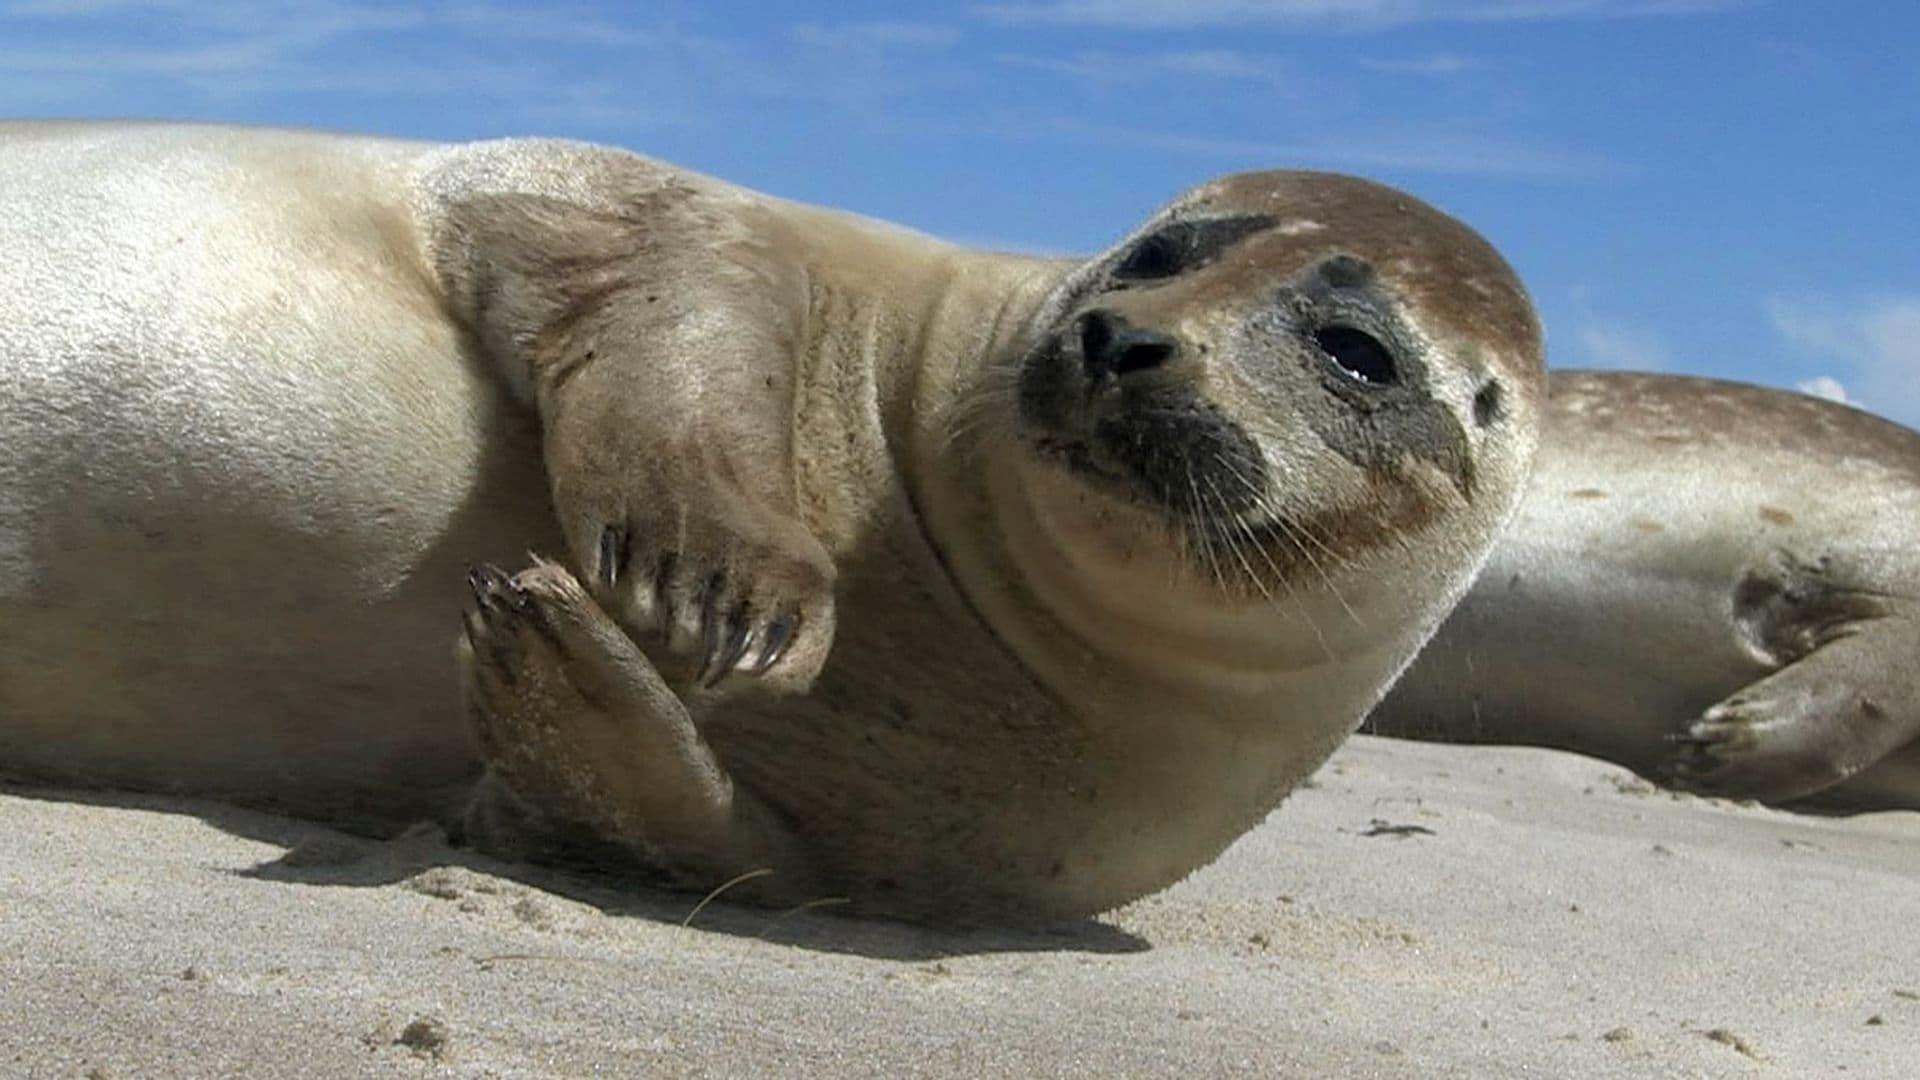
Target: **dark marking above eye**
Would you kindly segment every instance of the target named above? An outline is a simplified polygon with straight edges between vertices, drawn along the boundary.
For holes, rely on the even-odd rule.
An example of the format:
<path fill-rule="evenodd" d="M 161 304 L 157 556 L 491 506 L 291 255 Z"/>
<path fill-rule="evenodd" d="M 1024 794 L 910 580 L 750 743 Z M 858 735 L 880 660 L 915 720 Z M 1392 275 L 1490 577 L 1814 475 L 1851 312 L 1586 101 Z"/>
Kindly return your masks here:
<path fill-rule="evenodd" d="M 1229 217 L 1180 221 L 1165 225 L 1137 241 L 1123 256 L 1113 271 L 1114 279 L 1127 282 L 1160 280 L 1173 277 L 1212 261 L 1226 250 L 1251 235 L 1275 227 L 1277 220 L 1269 215 L 1242 215 Z"/>
<path fill-rule="evenodd" d="M 1329 325 L 1314 332 L 1314 341 L 1329 361 L 1342 373 L 1357 382 L 1371 386 L 1392 386 L 1399 378 L 1398 366 L 1390 350 L 1371 334 L 1351 326 Z"/>

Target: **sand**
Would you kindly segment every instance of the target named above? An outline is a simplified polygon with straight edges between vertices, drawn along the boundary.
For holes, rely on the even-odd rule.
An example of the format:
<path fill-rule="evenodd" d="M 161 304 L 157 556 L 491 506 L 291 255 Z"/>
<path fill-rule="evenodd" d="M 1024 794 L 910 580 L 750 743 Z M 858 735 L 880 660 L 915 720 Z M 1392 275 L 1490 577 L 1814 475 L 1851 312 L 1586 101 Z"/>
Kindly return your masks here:
<path fill-rule="evenodd" d="M 430 829 L 378 845 L 307 824 L 188 801 L 4 789 L 0 802 L 0 1074 L 34 1076 L 1060 1075 L 1250 1075 L 1392 1077 L 1920 1076 L 1920 813 L 1823 818 L 1659 793 L 1616 767 L 1552 750 L 1445 747 L 1358 737 L 1262 827 L 1182 885 L 1101 919 L 1052 933 L 940 932 L 808 911 L 780 914 L 713 903 L 686 922 L 698 897 L 614 890 L 605 882 L 486 861 L 447 848 Z"/>

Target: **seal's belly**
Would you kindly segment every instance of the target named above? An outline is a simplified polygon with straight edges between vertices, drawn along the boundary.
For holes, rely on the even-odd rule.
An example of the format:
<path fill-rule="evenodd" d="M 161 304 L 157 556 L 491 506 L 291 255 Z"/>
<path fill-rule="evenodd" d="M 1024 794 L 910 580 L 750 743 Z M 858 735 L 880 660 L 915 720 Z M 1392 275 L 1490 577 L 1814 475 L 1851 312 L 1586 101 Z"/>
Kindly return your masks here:
<path fill-rule="evenodd" d="M 466 565 L 479 560 L 517 561 L 530 549 L 556 552 L 532 438 L 508 436 L 485 455 L 476 446 L 471 469 L 450 466 L 438 478 L 394 471 L 347 477 L 305 472 L 258 441 L 235 440 L 222 467 L 210 471 L 174 456 L 165 430 L 91 427 L 65 449 L 48 432 L 9 425 L 0 452 L 29 465 L 7 476 L 0 540 L 9 550 L 0 593 L 0 770 L 60 782 L 190 790 L 337 818 L 410 816 L 472 770 L 472 753 L 458 708 L 451 657 Z M 35 442 L 21 454 L 15 433 Z"/>
<path fill-rule="evenodd" d="M 482 559 L 519 562 L 529 548 L 556 553 L 533 424 L 505 402 L 405 261 L 405 222 L 379 203 L 354 204 L 347 192 L 379 185 L 341 164 L 336 185 L 309 199 L 297 186 L 254 191 L 186 149 L 149 147 L 150 171 L 124 161 L 128 147 L 17 147 L 0 140 L 0 178 L 34 165 L 33 153 L 63 155 L 44 183 L 6 185 L 0 212 L 0 772 L 57 782 L 188 790 L 335 819 L 413 817 L 473 768 L 451 663 L 465 564 Z M 101 139 L 156 139 L 139 129 Z"/>
<path fill-rule="evenodd" d="M 247 505 L 130 500 L 124 492 L 83 490 L 27 521 L 25 561 L 11 568 L 0 608 L 0 771 L 59 783 L 185 790 L 343 820 L 417 816 L 471 772 L 473 754 L 458 706 L 451 656 L 467 563 L 517 558 L 535 540 L 536 524 L 485 510 L 483 492 L 431 532 L 412 522 L 403 530 L 303 531 Z M 494 485 L 492 494 L 525 494 L 539 507 L 538 486 Z M 385 581 L 367 582 L 361 574 L 368 565 L 385 565 Z"/>

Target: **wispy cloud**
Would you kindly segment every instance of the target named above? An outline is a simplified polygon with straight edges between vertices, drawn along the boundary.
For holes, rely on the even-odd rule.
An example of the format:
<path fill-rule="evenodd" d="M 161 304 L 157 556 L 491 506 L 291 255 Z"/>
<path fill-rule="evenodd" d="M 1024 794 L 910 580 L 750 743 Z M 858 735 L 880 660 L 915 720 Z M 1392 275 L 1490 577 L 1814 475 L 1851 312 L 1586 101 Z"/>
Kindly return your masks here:
<path fill-rule="evenodd" d="M 1278 140 L 1217 138 L 1174 132 L 1091 125 L 1074 118 L 1056 115 L 1011 117 L 996 126 L 996 133 L 1024 138 L 1054 137 L 1212 159 L 1246 167 L 1321 167 L 1509 177 L 1531 179 L 1604 179 L 1630 174 L 1630 168 L 1602 156 L 1564 147 L 1467 132 L 1352 131 L 1333 136 Z"/>
<path fill-rule="evenodd" d="M 812 22 L 774 29 L 754 41 L 711 37 L 643 17 L 603 14 L 599 5 L 537 4 L 527 1 L 410 3 L 362 0 L 0 0 L 0 77 L 10 73 L 34 77 L 0 81 L 0 109 L 57 100 L 83 112 L 90 102 L 165 99 L 173 112 L 182 107 L 159 90 L 178 90 L 220 112 L 234 103 L 278 96 L 335 97 L 467 98 L 491 103 L 490 115 L 516 126 L 532 122 L 629 130 L 691 120 L 698 112 L 773 97 L 879 108 L 950 76 L 925 62 L 963 39 L 960 27 L 904 21 Z M 59 96 L 27 94 L 37 80 L 59 77 Z"/>
<path fill-rule="evenodd" d="M 657 41 L 659 36 L 600 18 L 553 8 L 527 7 L 504 7 L 481 4 L 450 6 L 436 13 L 433 23 L 464 34 L 524 44 L 542 43 L 609 48 L 625 47 Z"/>
<path fill-rule="evenodd" d="M 1720 11 L 1739 6 L 1744 0 L 1042 0 L 1038 2 L 992 3 L 973 9 L 981 17 L 1006 23 L 1086 25 L 1142 29 L 1259 24 L 1351 30 L 1371 30 L 1434 22 L 1498 22 L 1570 19 L 1609 19 L 1683 15 Z"/>
<path fill-rule="evenodd" d="M 1362 67 L 1383 73 L 1422 76 L 1450 76 L 1477 69 L 1483 66 L 1481 62 L 1472 58 L 1450 53 L 1439 53 L 1419 57 L 1399 58 L 1363 58 L 1359 62 Z"/>
<path fill-rule="evenodd" d="M 1225 49 L 1143 53 L 1122 53 L 1106 51 L 1083 51 L 1061 56 L 1041 56 L 1022 54 L 1002 54 L 994 58 L 1001 64 L 1052 73 L 1088 83 L 1122 85 L 1160 77 L 1176 76 L 1259 83 L 1275 87 L 1285 86 L 1285 63 L 1276 57 Z"/>
<path fill-rule="evenodd" d="M 258 70 L 277 56 L 277 49 L 268 42 L 251 41 L 201 47 L 124 49 L 64 48 L 0 49 L 0 71 L 24 74 L 59 73 L 63 74 L 192 76 Z"/>
<path fill-rule="evenodd" d="M 1801 393 L 1842 404 L 1856 405 L 1860 403 L 1850 395 L 1843 383 L 1829 375 L 1821 375 L 1795 383 L 1795 389 Z"/>
<path fill-rule="evenodd" d="M 351 0 L 261 0 L 252 3 L 229 0 L 35 0 L 0 1 L 0 17 L 47 23 L 140 15 L 165 16 L 173 33 L 195 30 L 237 35 L 318 42 L 352 34 L 422 25 L 434 17 L 428 11 L 409 5 L 385 5 L 358 3 Z M 489 9 L 483 3 L 467 9 Z"/>
<path fill-rule="evenodd" d="M 836 23 L 800 23 L 772 36 L 771 42 L 711 41 L 699 52 L 700 66 L 716 90 L 714 97 L 729 96 L 820 102 L 876 120 L 894 111 L 906 99 L 954 87 L 962 78 L 949 58 L 964 37 L 962 29 L 944 24 L 901 21 L 860 21 Z"/>
<path fill-rule="evenodd" d="M 870 21 L 833 24 L 803 23 L 794 26 L 790 31 L 796 39 L 818 46 L 872 48 L 944 49 L 955 45 L 963 38 L 960 28 L 944 24 L 898 21 Z"/>
<path fill-rule="evenodd" d="M 218 96 L 278 92 L 305 93 L 516 94 L 541 85 L 528 61 L 494 60 L 472 43 L 559 43 L 607 46 L 635 44 L 637 34 L 574 11 L 483 4 L 431 7 L 356 3 L 351 0 L 266 0 L 256 3 L 185 0 L 17 0 L 0 6 L 0 16 L 15 22 L 17 46 L 0 49 L 0 72 L 83 74 L 103 78 L 169 78 Z M 467 46 L 453 63 L 449 49 L 429 50 L 398 65 L 388 53 L 369 54 L 339 48 L 360 39 L 418 30 Z M 162 22 L 132 33 L 125 19 L 144 15 Z"/>
<path fill-rule="evenodd" d="M 1588 321 L 1575 332 L 1586 364 L 1591 367 L 1643 371 L 1660 371 L 1668 366 L 1670 353 L 1663 341 L 1654 333 L 1646 328 L 1618 322 Z"/>
<path fill-rule="evenodd" d="M 1774 329 L 1795 350 L 1834 365 L 1839 374 L 1832 380 L 1850 389 L 1854 402 L 1909 423 L 1920 422 L 1920 346 L 1920 295 L 1880 295 L 1849 301 L 1803 298 L 1772 301 L 1767 309 Z"/>

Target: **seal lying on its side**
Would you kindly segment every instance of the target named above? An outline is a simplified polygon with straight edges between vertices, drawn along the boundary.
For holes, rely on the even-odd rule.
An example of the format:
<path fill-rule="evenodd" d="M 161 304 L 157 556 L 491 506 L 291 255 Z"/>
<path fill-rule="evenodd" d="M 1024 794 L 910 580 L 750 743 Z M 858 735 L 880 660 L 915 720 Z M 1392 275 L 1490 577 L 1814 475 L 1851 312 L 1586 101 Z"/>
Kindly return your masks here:
<path fill-rule="evenodd" d="M 1844 809 L 1920 808 L 1920 558 L 1920 434 L 1848 407 L 1794 394 L 1697 378 L 1621 373 L 1554 372 L 1540 454 L 1521 509 L 1474 588 L 1366 726 L 1383 734 L 1555 746 L 1607 757 L 1652 777 L 1710 793 L 1776 802 L 1804 799 Z"/>
<path fill-rule="evenodd" d="M 1517 495 L 1532 444 L 1541 366 L 1535 319 L 1520 286 L 1495 252 L 1464 226 L 1397 192 L 1354 179 L 1285 171 L 1234 176 L 1189 192 L 1107 253 L 1080 264 L 969 252 L 881 224 L 764 197 L 616 150 L 542 140 L 439 146 L 296 133 L 146 126 L 0 128 L 0 764 L 43 780 L 185 790 L 376 828 L 447 810 L 492 766 L 468 826 L 492 845 L 585 829 L 695 887 L 762 871 L 747 887 L 762 900 L 849 897 L 864 911 L 980 917 L 1092 913 L 1175 881 L 1260 819 L 1350 731 L 1463 589 Z M 516 575 L 476 568 L 462 654 L 476 741 L 453 707 L 446 649 L 467 564 L 531 550 L 567 556 Z"/>

